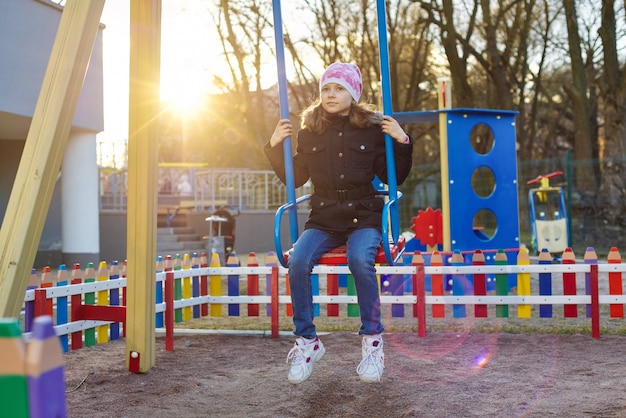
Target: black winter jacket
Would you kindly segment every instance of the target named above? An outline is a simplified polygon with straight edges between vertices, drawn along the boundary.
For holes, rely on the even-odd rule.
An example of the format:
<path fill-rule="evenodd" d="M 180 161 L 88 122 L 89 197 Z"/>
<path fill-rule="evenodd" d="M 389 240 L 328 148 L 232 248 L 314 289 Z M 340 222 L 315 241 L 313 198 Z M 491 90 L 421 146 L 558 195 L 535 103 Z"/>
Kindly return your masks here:
<path fill-rule="evenodd" d="M 335 116 L 332 124 L 321 136 L 304 129 L 298 132 L 296 153 L 293 158 L 294 179 L 295 187 L 300 187 L 310 179 L 314 187 L 314 192 L 310 201 L 311 211 L 304 229 L 314 228 L 337 233 L 348 233 L 354 229 L 372 227 L 381 230 L 381 215 L 384 203 L 383 198 L 379 196 L 372 185 L 375 175 L 383 182 L 387 183 L 387 170 L 385 152 L 385 139 L 380 127 L 380 119 L 369 127 L 362 129 L 351 126 L 346 116 Z M 401 144 L 393 140 L 394 149 L 397 185 L 402 184 L 411 171 L 413 143 Z M 271 147 L 268 141 L 263 149 L 278 177 L 285 183 L 285 171 L 282 145 Z"/>

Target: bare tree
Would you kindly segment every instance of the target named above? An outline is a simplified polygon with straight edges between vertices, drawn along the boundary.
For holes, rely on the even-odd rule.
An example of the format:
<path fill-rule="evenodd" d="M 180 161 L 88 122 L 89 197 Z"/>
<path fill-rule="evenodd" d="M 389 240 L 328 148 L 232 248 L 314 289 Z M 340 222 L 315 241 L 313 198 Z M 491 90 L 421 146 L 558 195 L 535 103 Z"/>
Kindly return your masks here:
<path fill-rule="evenodd" d="M 255 168 L 264 167 L 262 145 L 270 136 L 264 111 L 267 107 L 267 96 L 262 93 L 262 72 L 264 60 L 270 55 L 270 48 L 265 42 L 271 32 L 271 4 L 261 0 L 212 0 L 212 5 L 207 4 L 207 19 L 213 18 L 222 51 L 221 57 L 231 76 L 215 76 L 212 84 L 222 92 L 208 97 L 205 101 L 205 113 L 202 117 L 185 124 L 183 128 L 188 145 L 184 159 L 188 161 L 200 159 L 210 162 L 212 167 L 244 167 Z M 171 123 L 165 125 L 164 133 L 175 132 L 176 125 Z"/>
<path fill-rule="evenodd" d="M 540 11 L 532 22 L 530 30 L 536 35 L 529 39 L 524 39 L 523 43 L 528 47 L 521 48 L 527 51 L 528 58 L 520 71 L 521 82 L 519 88 L 517 102 L 519 106 L 519 135 L 520 151 L 518 155 L 521 160 L 528 160 L 534 158 L 539 158 L 544 154 L 546 141 L 557 136 L 545 116 L 561 113 L 564 107 L 561 98 L 560 91 L 562 87 L 560 82 L 555 88 L 551 88 L 551 80 L 546 80 L 547 75 L 545 69 L 549 67 L 548 61 L 553 61 L 550 52 L 558 41 L 552 42 L 555 23 L 560 15 L 560 10 L 553 10 L 551 4 L 555 1 L 543 0 L 538 6 Z"/>
<path fill-rule="evenodd" d="M 626 149 L 626 77 L 623 73 L 626 69 L 624 63 L 620 63 L 617 45 L 617 20 L 614 0 L 603 0 L 601 11 L 601 26 L 599 32 L 602 40 L 604 65 L 602 75 L 601 91 L 604 121 L 604 156 L 624 156 Z M 602 168 L 602 181 L 598 196 L 598 203 L 605 208 L 604 214 L 608 223 L 626 225 L 626 207 L 624 203 L 626 197 L 625 166 L 623 158 L 608 158 Z M 624 17 L 622 8 L 622 25 Z"/>
<path fill-rule="evenodd" d="M 564 82 L 564 88 L 571 100 L 574 125 L 574 157 L 578 160 L 587 160 L 593 157 L 593 145 L 595 141 L 591 120 L 598 115 L 591 115 L 590 92 L 590 84 L 587 77 L 588 66 L 593 66 L 593 51 L 587 51 L 587 57 L 585 61 L 581 48 L 582 44 L 579 31 L 575 0 L 563 0 L 564 11 L 567 25 L 570 63 L 571 67 L 572 83 Z M 585 191 L 596 191 L 597 183 L 593 170 L 590 165 L 577 165 L 574 182 L 578 188 Z"/>
<path fill-rule="evenodd" d="M 298 40 L 298 44 L 308 46 L 317 56 L 320 63 L 327 65 L 335 61 L 354 62 L 362 69 L 364 88 L 363 97 L 371 103 L 380 104 L 380 80 L 381 74 L 376 9 L 374 0 L 361 0 L 357 2 L 349 0 L 303 0 L 301 10 L 304 16 L 311 16 L 311 19 L 302 18 L 308 29 L 307 33 Z M 419 6 L 407 0 L 386 1 L 386 8 L 391 79 L 391 91 L 394 111 L 402 111 L 432 109 L 436 108 L 436 80 L 437 74 L 431 60 L 433 39 L 428 27 L 421 20 L 422 11 Z"/>
<path fill-rule="evenodd" d="M 422 1 L 421 6 L 427 13 L 427 22 L 433 25 L 439 29 L 441 44 L 445 52 L 449 67 L 450 76 L 454 87 L 453 94 L 455 106 L 462 107 L 475 107 L 474 92 L 470 84 L 471 77 L 469 75 L 472 69 L 469 62 L 471 54 L 468 48 L 459 48 L 459 46 L 469 44 L 475 30 L 478 5 L 475 1 L 473 7 L 465 9 L 466 20 L 464 26 L 456 21 L 456 11 L 453 0 L 443 0 L 439 3 L 435 1 Z M 458 29 L 462 27 L 466 30 L 464 34 L 459 33 Z"/>

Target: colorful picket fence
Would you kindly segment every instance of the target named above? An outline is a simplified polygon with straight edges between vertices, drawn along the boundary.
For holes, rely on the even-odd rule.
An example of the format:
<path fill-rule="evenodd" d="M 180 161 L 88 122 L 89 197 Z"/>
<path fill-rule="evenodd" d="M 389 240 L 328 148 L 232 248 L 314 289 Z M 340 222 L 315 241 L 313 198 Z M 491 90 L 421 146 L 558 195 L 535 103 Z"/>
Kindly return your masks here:
<path fill-rule="evenodd" d="M 599 337 L 600 304 L 608 305 L 611 318 L 623 318 L 626 297 L 622 294 L 625 267 L 617 248 L 612 248 L 605 263 L 599 263 L 593 248 L 588 248 L 583 263 L 577 263 L 571 248 L 564 252 L 560 263 L 555 263 L 549 253 L 543 251 L 532 265 L 526 249 L 511 251 L 483 251 L 444 253 L 413 253 L 405 256 L 404 265 L 377 266 L 381 289 L 381 304 L 391 304 L 391 317 L 415 317 L 419 336 L 426 336 L 427 318 L 444 318 L 486 317 L 491 314 L 499 318 L 510 318 L 515 307 L 516 318 L 529 318 L 533 315 L 543 318 L 553 318 L 555 305 L 562 305 L 564 318 L 579 317 L 579 308 L 591 321 L 593 337 Z M 167 349 L 173 349 L 173 331 L 175 324 L 206 316 L 271 316 L 271 336 L 278 336 L 281 306 L 287 316 L 291 315 L 291 302 L 286 269 L 277 265 L 275 254 L 267 253 L 264 266 L 259 266 L 255 253 L 249 254 L 247 266 L 241 266 L 235 253 L 230 255 L 225 266 L 220 266 L 218 254 L 214 254 L 209 262 L 205 253 L 162 257 L 157 258 L 156 291 L 156 328 L 165 328 Z M 39 276 L 34 271 L 25 298 L 23 336 L 28 340 L 34 318 L 43 315 L 55 317 L 55 332 L 59 336 L 64 352 L 117 339 L 124 335 L 126 279 L 125 264 L 100 262 L 97 269 L 91 263 L 83 270 L 76 264 L 68 274 L 67 266 L 60 266 L 54 276 L 50 268 L 44 268 Z M 359 316 L 354 280 L 347 266 L 335 265 L 317 265 L 313 271 L 315 315 L 338 316 L 340 305 L 346 305 L 347 316 Z M 599 292 L 599 278 L 607 279 L 605 295 Z"/>

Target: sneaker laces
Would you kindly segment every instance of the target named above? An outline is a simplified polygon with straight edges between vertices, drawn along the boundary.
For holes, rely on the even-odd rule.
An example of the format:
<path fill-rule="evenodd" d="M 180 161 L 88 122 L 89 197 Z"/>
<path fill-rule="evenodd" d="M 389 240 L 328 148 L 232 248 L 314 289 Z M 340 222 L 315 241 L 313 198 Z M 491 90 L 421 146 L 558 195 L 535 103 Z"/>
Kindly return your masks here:
<path fill-rule="evenodd" d="M 306 363 L 307 354 L 305 352 L 304 345 L 300 346 L 297 342 L 289 352 L 285 363 L 297 364 Z"/>
<path fill-rule="evenodd" d="M 380 381 L 381 375 L 382 377 L 381 369 L 378 367 L 380 362 L 378 352 L 383 345 L 379 343 L 377 346 L 367 345 L 365 355 L 362 360 L 357 367 L 357 374 L 363 374 L 370 364 L 373 365 L 377 373 L 377 376 Z"/>

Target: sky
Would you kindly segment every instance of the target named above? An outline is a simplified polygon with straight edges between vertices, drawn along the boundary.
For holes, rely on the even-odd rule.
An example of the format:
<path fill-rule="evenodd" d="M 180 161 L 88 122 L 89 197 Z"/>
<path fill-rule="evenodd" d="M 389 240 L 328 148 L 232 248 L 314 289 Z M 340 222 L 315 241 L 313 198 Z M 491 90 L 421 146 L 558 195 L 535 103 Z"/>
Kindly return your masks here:
<path fill-rule="evenodd" d="M 195 0 L 163 0 L 161 41 L 162 45 L 161 60 L 161 99 L 168 102 L 182 110 L 188 109 L 198 103 L 204 93 L 210 91 L 212 74 L 220 71 L 218 39 L 211 16 L 206 8 L 208 3 Z M 98 135 L 102 164 L 120 167 L 122 163 L 119 156 L 124 150 L 124 142 L 128 136 L 128 91 L 129 51 L 129 1 L 106 0 L 101 20 L 105 27 L 103 35 L 104 131 Z"/>
<path fill-rule="evenodd" d="M 104 131 L 98 134 L 98 140 L 100 144 L 99 150 L 104 161 L 99 162 L 103 165 L 120 165 L 122 161 L 111 160 L 112 155 L 123 153 L 124 141 L 128 136 L 128 90 L 129 42 L 128 38 L 129 28 L 129 19 L 128 2 L 114 1 L 106 1 L 100 21 L 106 26 L 103 32 L 103 75 L 104 95 L 103 99 L 104 113 Z"/>
<path fill-rule="evenodd" d="M 205 0 L 162 0 L 161 47 L 161 99 L 182 112 L 192 110 L 208 92 L 214 91 L 212 80 L 216 74 L 227 80 L 230 74 L 222 58 L 221 46 L 212 15 L 208 9 L 214 2 Z M 100 22 L 106 26 L 103 33 L 104 132 L 98 134 L 100 165 L 122 167 L 125 142 L 128 136 L 128 96 L 129 46 L 129 0 L 106 0 Z M 267 64 L 267 70 L 262 71 L 262 75 L 269 75 L 262 87 L 267 88 L 277 82 L 276 61 L 272 58 Z M 284 20 L 296 13 L 295 6 L 296 2 L 283 0 L 281 8 Z M 305 25 L 293 25 L 290 34 L 297 37 L 307 30 Z M 288 78 L 291 67 L 287 65 Z M 273 45 L 273 39 L 268 42 Z"/>

